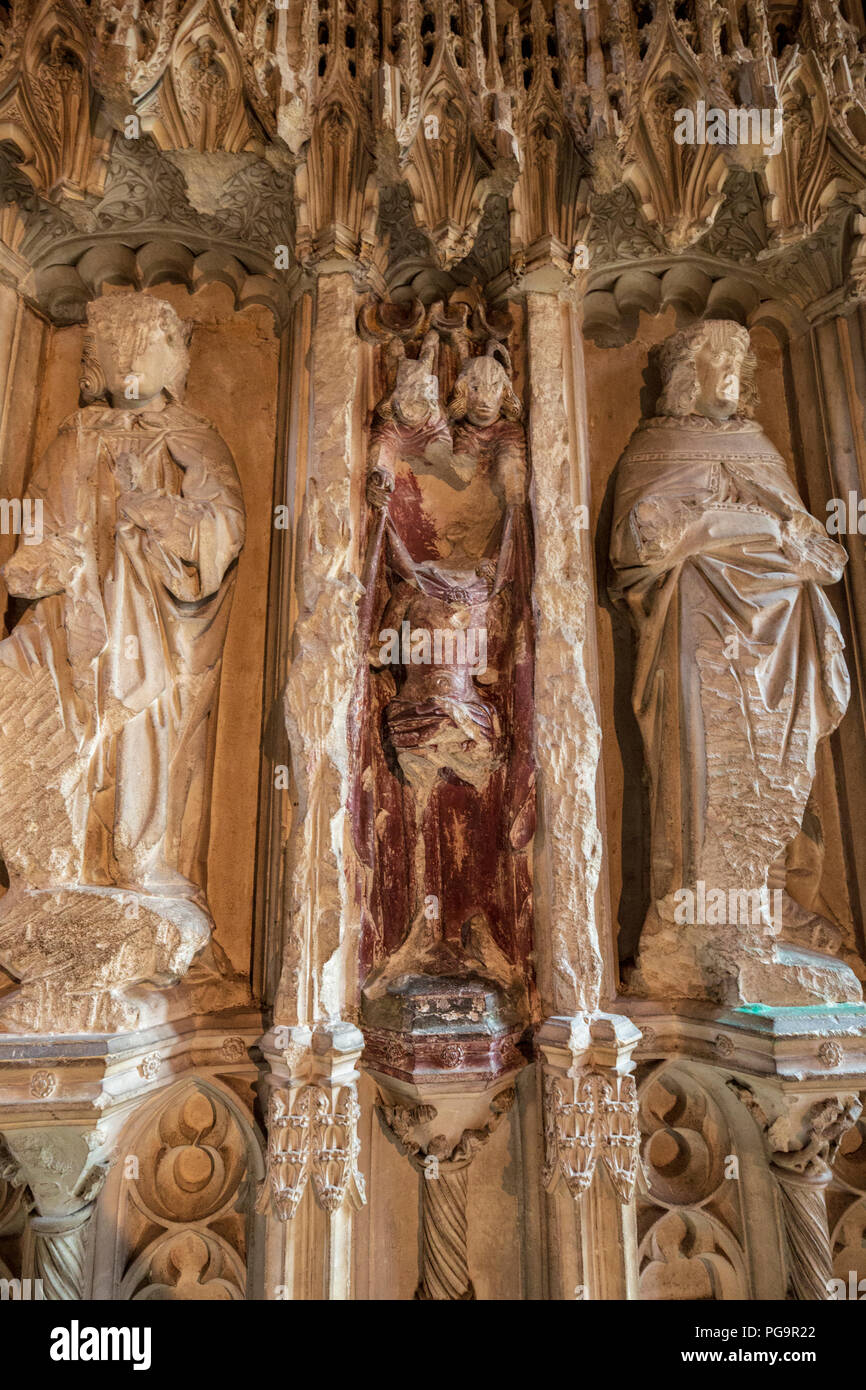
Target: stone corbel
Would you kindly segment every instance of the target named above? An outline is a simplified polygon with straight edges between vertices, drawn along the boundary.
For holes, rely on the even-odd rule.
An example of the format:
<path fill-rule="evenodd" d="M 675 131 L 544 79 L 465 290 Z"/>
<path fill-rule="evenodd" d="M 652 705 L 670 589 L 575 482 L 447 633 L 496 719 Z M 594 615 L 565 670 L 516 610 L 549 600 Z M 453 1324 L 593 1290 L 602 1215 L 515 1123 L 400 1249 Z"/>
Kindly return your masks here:
<path fill-rule="evenodd" d="M 478 1094 L 437 1089 L 435 1105 L 418 1099 L 428 1092 L 378 1075 L 379 1094 L 378 1109 L 383 1122 L 421 1178 L 422 1239 L 420 1276 L 414 1299 L 421 1301 L 473 1301 L 476 1296 L 469 1269 L 468 1242 L 468 1179 L 471 1162 L 514 1105 L 515 1086 L 502 1083 Z"/>
<path fill-rule="evenodd" d="M 727 1085 L 746 1106 L 762 1131 L 772 1173 L 777 1183 L 788 1253 L 789 1297 L 799 1301 L 824 1301 L 832 1298 L 833 1263 L 826 1204 L 826 1190 L 832 1176 L 832 1165 L 844 1134 L 855 1124 L 863 1108 L 856 1094 L 834 1093 L 816 1097 L 814 1092 L 788 1096 L 732 1079 Z"/>

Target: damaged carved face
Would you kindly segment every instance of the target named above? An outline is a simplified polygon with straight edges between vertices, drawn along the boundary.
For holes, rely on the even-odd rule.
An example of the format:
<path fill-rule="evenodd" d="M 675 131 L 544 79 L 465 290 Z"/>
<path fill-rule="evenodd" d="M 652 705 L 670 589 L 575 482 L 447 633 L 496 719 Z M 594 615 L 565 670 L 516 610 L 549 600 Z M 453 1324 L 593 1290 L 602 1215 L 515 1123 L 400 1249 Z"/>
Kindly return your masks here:
<path fill-rule="evenodd" d="M 499 418 L 508 379 L 500 363 L 492 357 L 480 357 L 473 360 L 462 374 L 462 383 L 466 400 L 466 417 L 470 424 L 481 427 L 489 426 Z"/>
<path fill-rule="evenodd" d="M 413 360 L 407 360 L 400 363 L 391 403 L 395 416 L 403 423 L 411 427 L 421 426 L 436 418 L 440 412 L 438 379 L 428 371 L 424 364 Z"/>
<path fill-rule="evenodd" d="M 696 397 L 694 407 L 696 413 L 715 420 L 729 419 L 737 413 L 740 400 L 740 384 L 744 353 L 735 343 L 723 346 L 717 345 L 707 339 L 700 347 L 695 355 Z"/>
<path fill-rule="evenodd" d="M 164 392 L 175 401 L 181 397 L 189 364 L 186 340 L 188 329 L 167 303 L 136 294 L 119 294 L 100 298 L 88 305 L 88 331 L 85 343 L 85 368 L 94 379 L 88 382 L 91 398 L 107 398 L 114 407 L 134 410 L 153 403 Z"/>

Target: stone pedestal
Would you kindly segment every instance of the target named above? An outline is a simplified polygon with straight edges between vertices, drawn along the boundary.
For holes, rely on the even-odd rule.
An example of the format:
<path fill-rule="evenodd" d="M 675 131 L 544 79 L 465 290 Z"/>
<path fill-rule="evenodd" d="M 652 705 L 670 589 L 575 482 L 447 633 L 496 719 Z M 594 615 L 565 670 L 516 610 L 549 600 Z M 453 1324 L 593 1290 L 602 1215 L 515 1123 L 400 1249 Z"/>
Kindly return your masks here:
<path fill-rule="evenodd" d="M 383 1122 L 420 1177 L 422 1219 L 420 1271 L 415 1297 L 419 1301 L 473 1301 L 476 1296 L 470 1271 L 468 1189 L 471 1163 L 514 1104 L 515 1093 L 513 1083 L 520 1067 L 504 1066 L 486 1082 L 470 1072 L 437 1075 L 422 1069 L 408 1081 L 371 1068 L 370 1073 L 379 1090 L 379 1110 Z"/>

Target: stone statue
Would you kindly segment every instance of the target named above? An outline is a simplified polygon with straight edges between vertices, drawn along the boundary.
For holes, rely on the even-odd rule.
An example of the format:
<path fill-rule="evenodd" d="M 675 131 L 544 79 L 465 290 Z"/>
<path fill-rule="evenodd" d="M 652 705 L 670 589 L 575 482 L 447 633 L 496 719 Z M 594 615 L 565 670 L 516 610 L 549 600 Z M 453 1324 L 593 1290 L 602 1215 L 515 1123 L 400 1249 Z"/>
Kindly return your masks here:
<path fill-rule="evenodd" d="M 800 828 L 815 773 L 817 744 L 837 727 L 850 696 L 840 628 L 822 587 L 839 581 L 847 555 L 804 508 L 780 455 L 752 417 L 754 364 L 747 331 L 731 321 L 709 321 L 673 335 L 658 350 L 663 387 L 656 418 L 641 421 L 618 464 L 611 548 L 614 598 L 628 610 L 638 639 L 632 704 L 642 733 L 650 787 L 652 903 L 644 925 L 633 988 L 653 995 L 770 1003 L 855 1000 L 861 992 L 852 972 L 840 961 L 784 942 L 786 909 L 781 890 L 770 892 L 771 872 Z"/>
<path fill-rule="evenodd" d="M 374 831 L 366 857 L 373 871 L 369 967 L 364 993 L 367 1020 L 388 1027 L 397 1016 L 387 1003 L 407 980 L 476 978 L 498 997 L 512 1026 L 526 1010 L 526 989 L 519 966 L 531 947 L 531 893 L 526 851 L 534 832 L 534 787 L 531 751 L 531 638 L 525 444 L 505 350 L 493 342 L 481 357 L 463 356 L 448 414 L 456 426 L 453 437 L 438 407 L 438 383 L 431 371 L 436 334 L 427 334 L 418 360 L 400 362 L 394 391 L 380 405 L 372 436 L 367 495 L 374 512 L 369 550 L 380 570 L 367 574 L 366 595 L 376 592 L 379 623 L 361 623 L 374 673 L 365 723 L 372 732 L 363 760 L 368 813 L 359 819 Z"/>
<path fill-rule="evenodd" d="M 0 994 L 0 1029 L 79 1031 L 134 1026 L 155 986 L 175 984 L 210 940 L 212 923 L 205 895 L 210 790 L 221 661 L 245 522 L 242 494 L 231 453 L 211 425 L 179 404 L 189 364 L 184 326 L 169 304 L 134 292 L 107 296 L 89 305 L 81 409 L 67 419 L 33 475 L 27 496 L 41 509 L 42 534 L 38 544 L 22 544 L 3 568 L 9 592 L 31 604 L 0 650 L 0 845 L 11 885 L 0 905 L 0 964 L 19 987 Z M 198 966 L 219 974 L 211 945 Z"/>

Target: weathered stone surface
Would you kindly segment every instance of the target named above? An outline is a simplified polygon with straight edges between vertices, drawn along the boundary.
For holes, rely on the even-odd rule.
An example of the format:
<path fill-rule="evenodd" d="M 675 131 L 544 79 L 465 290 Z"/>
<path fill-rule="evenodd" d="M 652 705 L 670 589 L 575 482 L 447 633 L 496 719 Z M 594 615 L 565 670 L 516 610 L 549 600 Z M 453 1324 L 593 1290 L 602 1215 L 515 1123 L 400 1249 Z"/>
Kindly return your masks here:
<path fill-rule="evenodd" d="M 21 988 L 0 994 L 3 1025 L 21 1030 L 72 1032 L 136 1025 L 140 1012 L 121 1003 L 125 986 L 176 984 L 209 938 L 211 921 L 203 888 L 217 691 L 236 560 L 245 535 L 243 503 L 232 457 L 211 426 L 179 405 L 188 366 L 183 326 L 166 303 L 136 295 L 117 295 L 92 305 L 81 392 L 89 404 L 66 422 L 34 475 L 25 499 L 33 509 L 34 528 L 3 568 L 8 589 L 33 604 L 0 648 L 0 725 L 2 729 L 0 843 L 12 886 L 0 905 L 0 963 Z"/>
<path fill-rule="evenodd" d="M 0 1298 L 19 1277 L 53 1300 L 856 1299 L 864 1264 L 866 1027 L 856 977 L 865 979 L 866 557 L 861 535 L 866 379 L 866 24 L 854 0 L 634 3 L 293 0 L 291 4 L 12 0 L 0 6 L 0 558 L 5 576 L 0 694 Z M 693 361 L 676 338 L 663 370 L 672 425 L 643 420 L 634 542 L 618 582 L 646 605 L 637 687 L 662 676 L 645 708 L 646 770 L 630 701 L 632 632 L 605 597 L 615 463 L 658 390 L 650 346 L 703 321 Z M 760 432 L 715 418 L 734 386 L 708 390 L 719 317 L 748 327 L 758 360 Z M 142 292 L 118 399 L 76 405 L 84 319 L 96 300 L 84 390 L 100 389 L 113 310 Z M 160 300 L 194 323 L 188 409 L 178 401 L 185 334 Z M 135 399 L 165 356 L 175 399 Z M 656 576 L 653 566 L 707 523 L 707 543 Z M 671 489 L 670 464 L 712 475 L 692 496 Z M 38 536 L 20 503 L 51 502 Z M 669 595 L 678 622 L 652 627 Z M 836 619 L 855 693 L 847 701 Z M 676 919 L 686 888 L 699 919 Z"/>
<path fill-rule="evenodd" d="M 587 676 L 591 644 L 588 619 L 592 609 L 592 590 L 588 570 L 588 549 L 575 494 L 570 407 L 568 309 L 552 297 L 531 293 L 527 303 L 530 362 L 529 444 L 533 470 L 533 506 L 537 556 L 532 599 L 537 623 L 535 745 L 539 767 L 542 816 L 541 861 L 535 896 L 543 925 L 543 952 L 549 961 L 553 1011 L 564 1014 L 597 1008 L 600 994 L 602 967 L 595 898 L 601 863 L 601 838 L 597 815 L 596 782 L 600 752 L 600 731 Z"/>
<path fill-rule="evenodd" d="M 650 786 L 652 904 L 644 928 L 633 987 L 647 993 L 750 1003 L 845 1002 L 861 998 L 860 987 L 847 964 L 773 943 L 785 927 L 782 889 L 770 897 L 769 874 L 800 829 L 816 768 L 816 746 L 840 723 L 850 691 L 838 621 L 820 587 L 838 581 L 847 556 L 803 506 L 775 449 L 750 418 L 754 364 L 746 331 L 730 321 L 713 321 L 675 335 L 658 352 L 663 389 L 656 418 L 641 424 L 618 465 L 611 546 L 613 597 L 627 608 L 638 638 L 633 705 L 643 736 Z"/>

